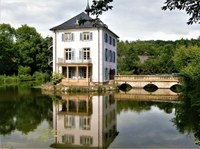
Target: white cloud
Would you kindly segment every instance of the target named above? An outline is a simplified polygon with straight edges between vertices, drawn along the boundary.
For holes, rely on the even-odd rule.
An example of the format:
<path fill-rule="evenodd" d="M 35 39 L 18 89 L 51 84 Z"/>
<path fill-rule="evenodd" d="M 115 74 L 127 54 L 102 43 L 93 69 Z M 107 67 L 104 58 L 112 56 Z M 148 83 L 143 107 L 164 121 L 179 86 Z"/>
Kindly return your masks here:
<path fill-rule="evenodd" d="M 113 5 L 113 10 L 104 13 L 101 18 L 109 27 L 112 30 L 118 34 L 122 40 L 138 40 L 136 39 L 145 40 L 157 39 L 164 40 L 174 40 L 182 38 L 197 38 L 199 35 L 199 25 L 192 25 L 188 26 L 186 23 L 189 17 L 184 11 L 162 11 L 161 8 L 165 0 L 114 0 Z M 23 24 L 27 24 L 36 28 L 43 36 L 52 35 L 52 34 L 49 30 L 50 28 L 60 24 L 85 10 L 87 0 L 61 0 L 57 1 L 53 0 L 1 0 L 1 16 L 0 23 L 9 23 L 14 27 L 18 27 Z M 93 2 L 90 0 L 90 4 Z"/>

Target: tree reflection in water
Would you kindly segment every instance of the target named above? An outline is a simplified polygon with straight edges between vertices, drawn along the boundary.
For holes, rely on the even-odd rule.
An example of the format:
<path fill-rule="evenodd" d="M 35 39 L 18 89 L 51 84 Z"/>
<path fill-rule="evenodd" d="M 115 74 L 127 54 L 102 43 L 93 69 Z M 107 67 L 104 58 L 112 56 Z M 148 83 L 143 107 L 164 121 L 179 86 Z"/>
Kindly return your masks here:
<path fill-rule="evenodd" d="M 37 129 L 38 126 L 43 120 L 52 121 L 52 112 L 49 110 L 52 109 L 52 101 L 50 97 L 42 95 L 40 90 L 36 89 L 32 89 L 32 92 L 29 87 L 20 86 L 22 87 L 10 86 L 12 87 L 1 88 L 1 90 L 6 90 L 6 94 L 0 94 L 0 117 L 1 115 L 0 122 L 0 134 L 5 135 L 10 134 L 15 130 L 21 131 L 22 133 L 26 134 L 33 130 Z"/>
<path fill-rule="evenodd" d="M 172 121 L 175 125 L 179 131 L 179 132 L 184 133 L 194 133 L 195 139 L 196 137 L 195 143 L 200 146 L 200 89 L 198 90 L 189 91 L 184 93 L 183 93 L 180 99 L 181 100 L 181 104 L 178 105 L 176 109 L 175 117 Z"/>
<path fill-rule="evenodd" d="M 200 90 L 196 89 L 191 91 L 187 91 L 181 94 L 179 98 L 179 102 L 177 103 L 164 102 L 146 101 L 142 101 L 138 100 L 134 101 L 128 100 L 124 102 L 123 100 L 118 101 L 117 108 L 117 112 L 120 113 L 123 111 L 127 111 L 129 110 L 134 111 L 140 113 L 146 111 L 150 111 L 152 106 L 155 106 L 164 111 L 164 112 L 169 114 L 172 113 L 173 109 L 175 109 L 175 116 L 172 120 L 178 131 L 183 134 L 187 133 L 189 134 L 193 133 L 195 138 L 196 138 L 195 143 L 200 146 Z"/>

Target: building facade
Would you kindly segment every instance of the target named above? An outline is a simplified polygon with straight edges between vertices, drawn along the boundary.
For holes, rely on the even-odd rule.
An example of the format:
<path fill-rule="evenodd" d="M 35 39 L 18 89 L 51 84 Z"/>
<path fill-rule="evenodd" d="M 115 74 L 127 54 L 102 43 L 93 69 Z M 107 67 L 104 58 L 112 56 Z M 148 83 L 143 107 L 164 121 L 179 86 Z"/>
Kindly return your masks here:
<path fill-rule="evenodd" d="M 90 20 L 92 19 L 89 15 L 83 12 L 67 21 L 62 24 L 52 28 L 50 30 L 54 32 L 53 41 L 53 72 L 63 74 L 64 78 L 62 81 L 63 84 L 68 85 L 87 85 L 103 84 L 107 83 L 114 78 L 114 76 L 117 72 L 117 40 L 118 36 L 113 32 L 100 20 L 94 21 L 95 22 L 87 21 L 83 24 L 79 24 L 80 20 Z"/>

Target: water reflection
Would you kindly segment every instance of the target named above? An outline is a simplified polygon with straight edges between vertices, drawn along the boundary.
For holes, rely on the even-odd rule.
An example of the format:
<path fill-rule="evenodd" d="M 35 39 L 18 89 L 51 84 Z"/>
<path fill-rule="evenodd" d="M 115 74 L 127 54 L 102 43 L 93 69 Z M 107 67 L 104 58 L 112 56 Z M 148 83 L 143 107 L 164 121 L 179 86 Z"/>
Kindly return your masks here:
<path fill-rule="evenodd" d="M 11 146 L 15 148 L 58 148 L 62 147 L 77 148 L 148 148 L 197 148 L 195 144 L 200 145 L 200 98 L 199 93 L 189 92 L 178 97 L 179 95 L 166 90 L 157 90 L 157 92 L 149 93 L 143 90 L 139 90 L 135 89 L 130 92 L 124 93 L 108 93 L 101 95 L 91 94 L 69 95 L 63 94 L 55 97 L 54 93 L 48 96 L 41 94 L 41 90 L 37 89 L 31 89 L 28 87 L 19 87 L 6 87 L 0 88 L 0 146 L 4 145 Z M 49 140 L 40 140 L 41 135 Z"/>
<path fill-rule="evenodd" d="M 53 127 L 60 135 L 55 138 L 55 142 L 50 146 L 55 148 L 64 147 L 74 147 L 72 148 L 79 147 L 77 148 L 86 147 L 107 148 L 110 144 L 115 138 L 117 134 L 117 120 L 116 116 L 117 110 L 117 103 L 114 99 L 114 95 L 108 94 L 103 96 L 77 95 L 62 95 L 63 102 L 59 103 L 53 103 L 53 121 L 54 125 Z"/>

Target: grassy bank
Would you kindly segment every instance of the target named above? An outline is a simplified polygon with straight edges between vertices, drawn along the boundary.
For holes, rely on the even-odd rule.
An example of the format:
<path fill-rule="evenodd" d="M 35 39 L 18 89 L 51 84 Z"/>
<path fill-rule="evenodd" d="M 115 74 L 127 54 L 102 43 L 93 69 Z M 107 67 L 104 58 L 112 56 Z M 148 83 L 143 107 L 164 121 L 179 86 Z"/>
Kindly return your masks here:
<path fill-rule="evenodd" d="M 41 82 L 41 84 L 46 82 L 50 80 L 50 75 L 46 73 L 41 73 L 37 72 L 35 73 L 31 76 L 32 75 L 21 75 L 17 76 L 13 75 L 13 76 L 0 75 L 0 84 L 2 85 L 17 84 L 24 82 Z"/>

